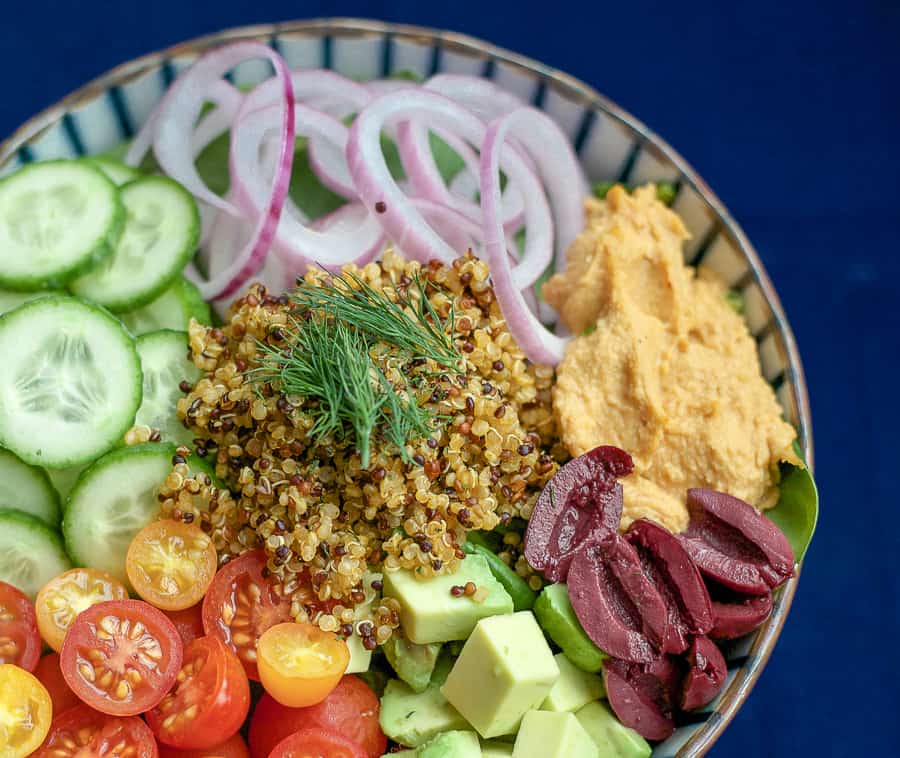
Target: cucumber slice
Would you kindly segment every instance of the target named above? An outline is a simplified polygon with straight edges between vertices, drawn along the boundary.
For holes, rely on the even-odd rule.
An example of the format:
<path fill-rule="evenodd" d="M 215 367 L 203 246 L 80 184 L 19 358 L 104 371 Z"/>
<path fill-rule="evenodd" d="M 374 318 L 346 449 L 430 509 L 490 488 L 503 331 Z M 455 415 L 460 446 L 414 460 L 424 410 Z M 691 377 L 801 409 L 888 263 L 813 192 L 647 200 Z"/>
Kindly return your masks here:
<path fill-rule="evenodd" d="M 68 497 L 79 477 L 87 466 L 75 466 L 70 468 L 58 469 L 45 468 L 45 472 L 54 488 L 59 495 L 62 505 L 65 507 Z"/>
<path fill-rule="evenodd" d="M 117 188 L 101 171 L 82 161 L 51 161 L 29 164 L 0 181 L 0 283 L 14 289 L 35 290 L 60 286 L 92 267 L 110 254 L 126 217 Z"/>
<path fill-rule="evenodd" d="M 203 299 L 195 285 L 182 277 L 176 279 L 170 287 L 154 300 L 141 308 L 118 314 L 122 321 L 132 334 L 137 335 L 165 329 L 186 331 L 192 318 L 203 324 L 211 324 L 211 311 L 209 306 Z"/>
<path fill-rule="evenodd" d="M 27 464 L 10 451 L 0 449 L 0 509 L 10 509 L 24 512 L 37 518 L 53 528 L 58 527 L 60 520 L 60 498 L 45 472 L 41 469 Z"/>
<path fill-rule="evenodd" d="M 17 587 L 32 599 L 49 580 L 71 568 L 72 564 L 64 549 L 60 535 L 35 517 L 15 511 L 0 510 L 0 580 Z"/>
<path fill-rule="evenodd" d="M 119 443 L 131 425 L 141 400 L 142 373 L 133 339 L 116 319 L 102 309 L 71 297 L 53 295 L 34 300 L 0 317 L 0 409 L 0 443 L 28 463 L 59 468 L 87 463 Z"/>
<path fill-rule="evenodd" d="M 49 294 L 46 292 L 18 292 L 14 291 L 0 290 L 0 315 L 10 311 L 27 302 Z"/>
<path fill-rule="evenodd" d="M 136 308 L 149 303 L 165 290 L 179 274 L 193 254 L 198 244 L 200 224 L 198 209 L 192 196 L 174 180 L 160 176 L 147 176 L 121 187 L 121 196 L 127 216 L 124 228 L 111 256 L 98 266 L 70 283 L 70 289 L 77 295 L 117 311 Z"/>
<path fill-rule="evenodd" d="M 84 471 L 70 494 L 62 525 L 66 547 L 76 564 L 101 569 L 127 583 L 125 560 L 129 545 L 135 534 L 154 519 L 159 513 L 158 490 L 172 469 L 172 457 L 175 453 L 174 446 L 156 443 L 149 443 L 115 450 L 105 455 Z"/>
<path fill-rule="evenodd" d="M 144 175 L 136 169 L 108 156 L 89 156 L 82 159 L 89 164 L 100 170 L 111 181 L 116 185 L 120 186 L 140 178 Z"/>
<path fill-rule="evenodd" d="M 136 341 L 143 372 L 143 399 L 134 424 L 145 425 L 159 430 L 163 441 L 189 445 L 193 435 L 179 420 L 176 413 L 177 400 L 184 395 L 179 386 L 184 379 L 193 384 L 203 373 L 187 358 L 189 337 L 186 332 L 162 330 L 141 335 Z"/>

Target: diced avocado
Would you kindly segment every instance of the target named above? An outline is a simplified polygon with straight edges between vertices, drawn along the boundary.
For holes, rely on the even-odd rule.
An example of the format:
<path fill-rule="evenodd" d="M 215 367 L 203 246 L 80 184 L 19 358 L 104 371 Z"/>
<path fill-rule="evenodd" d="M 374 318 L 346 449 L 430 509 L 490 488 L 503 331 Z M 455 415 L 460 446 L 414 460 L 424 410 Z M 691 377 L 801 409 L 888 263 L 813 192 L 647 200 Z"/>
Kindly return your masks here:
<path fill-rule="evenodd" d="M 560 675 L 541 706 L 542 710 L 562 712 L 574 712 L 586 704 L 605 696 L 605 689 L 601 677 L 577 668 L 562 652 L 554 656 L 560 671 Z"/>
<path fill-rule="evenodd" d="M 494 740 L 490 740 L 482 743 L 482 758 L 509 758 L 513 753 L 513 744 Z"/>
<path fill-rule="evenodd" d="M 461 715 L 447 700 L 438 687 L 430 685 L 423 693 L 416 693 L 406 684 L 398 680 L 390 680 L 387 685 L 382 699 L 379 719 L 382 730 L 389 738 L 405 746 L 418 747 L 442 732 L 465 729 L 469 726 Z"/>
<path fill-rule="evenodd" d="M 523 715 L 543 702 L 559 675 L 559 668 L 534 616 L 529 610 L 518 613 L 491 617 L 480 620 L 466 643 L 441 690 L 450 702 L 475 728 L 484 739 L 515 732 Z"/>
<path fill-rule="evenodd" d="M 533 710 L 525 714 L 520 727 L 512 754 L 513 758 L 600 758 L 601 752 L 573 713 L 541 711 Z"/>
<path fill-rule="evenodd" d="M 424 691 L 431 681 L 432 676 L 442 645 L 438 643 L 433 643 L 426 645 L 418 645 L 401 636 L 394 635 L 384 644 L 383 649 L 387 659 L 399 678 L 408 684 L 414 692 L 420 693 Z"/>
<path fill-rule="evenodd" d="M 386 597 L 394 597 L 400 604 L 400 622 L 406 637 L 414 643 L 421 644 L 467 639 L 479 619 L 495 615 L 512 613 L 513 609 L 512 599 L 499 582 L 495 579 L 483 557 L 474 555 L 465 557 L 456 573 L 418 579 L 412 571 L 402 569 L 384 573 L 383 592 Z M 479 589 L 486 589 L 489 595 L 480 602 L 466 595 L 456 597 L 451 592 L 451 586 L 464 585 L 471 581 Z"/>
<path fill-rule="evenodd" d="M 651 748 L 647 741 L 635 731 L 619 722 L 606 704 L 599 701 L 594 701 L 579 709 L 575 715 L 578 721 L 587 732 L 603 756 L 609 755 L 619 758 L 648 758 L 651 754 Z"/>
<path fill-rule="evenodd" d="M 478 737 L 474 731 L 452 731 L 440 734 L 417 750 L 416 758 L 482 758 L 482 753 Z"/>
<path fill-rule="evenodd" d="M 449 649 L 453 643 L 450 645 L 445 645 L 442 649 L 438 657 L 431 679 L 431 685 L 442 686 L 445 682 L 450 671 L 458 658 L 458 653 L 454 653 Z"/>
<path fill-rule="evenodd" d="M 372 651 L 365 648 L 362 638 L 356 632 L 346 640 L 350 653 L 350 660 L 346 670 L 348 674 L 366 672 L 371 665 Z M 357 623 L 371 615 L 371 607 L 377 595 L 374 591 L 366 591 L 367 598 L 365 602 L 356 606 L 354 614 L 354 629 Z M 364 577 L 363 586 L 370 590 L 372 581 L 381 581 L 382 575 L 378 573 L 367 573 Z"/>
<path fill-rule="evenodd" d="M 608 656 L 591 641 L 577 619 L 571 604 L 566 584 L 551 584 L 544 588 L 534 606 L 534 612 L 541 626 L 546 633 L 562 650 L 571 662 L 581 669 L 591 672 L 597 672 L 601 670 L 603 662 Z"/>

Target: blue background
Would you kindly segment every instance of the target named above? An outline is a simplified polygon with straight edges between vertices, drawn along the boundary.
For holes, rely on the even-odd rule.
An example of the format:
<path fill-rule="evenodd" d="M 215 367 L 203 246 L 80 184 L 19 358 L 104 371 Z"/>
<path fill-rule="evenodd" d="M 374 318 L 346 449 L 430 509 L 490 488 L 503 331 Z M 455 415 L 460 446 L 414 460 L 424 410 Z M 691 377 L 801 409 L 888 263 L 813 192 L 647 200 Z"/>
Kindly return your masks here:
<path fill-rule="evenodd" d="M 733 212 L 759 250 L 778 289 L 798 339 L 811 391 L 822 515 L 789 623 L 754 694 L 711 754 L 720 756 L 867 755 L 899 753 L 897 725 L 900 708 L 896 647 L 900 633 L 900 539 L 896 516 L 900 443 L 897 385 L 900 290 L 900 4 L 895 0 L 785 0 L 678 2 L 603 0 L 549 2 L 386 0 L 379 2 L 242 2 L 238 0 L 154 0 L 148 3 L 32 2 L 5 9 L 0 24 L 0 61 L 5 92 L 0 101 L 0 136 L 5 136 L 30 115 L 114 64 L 190 37 L 234 25 L 313 16 L 352 15 L 423 24 L 466 32 L 540 59 L 588 81 L 651 126 L 692 162 Z"/>

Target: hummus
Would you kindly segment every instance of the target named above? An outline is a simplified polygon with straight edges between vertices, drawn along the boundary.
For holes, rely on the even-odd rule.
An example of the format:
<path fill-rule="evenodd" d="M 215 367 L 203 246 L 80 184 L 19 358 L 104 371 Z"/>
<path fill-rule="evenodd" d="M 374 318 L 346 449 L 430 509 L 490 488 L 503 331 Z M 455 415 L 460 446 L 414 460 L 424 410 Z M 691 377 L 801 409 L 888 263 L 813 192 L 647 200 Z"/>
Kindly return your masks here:
<path fill-rule="evenodd" d="M 590 199 L 586 202 L 587 227 L 567 251 L 567 268 L 547 281 L 543 294 L 575 335 L 558 370 L 553 399 L 562 439 L 574 456 L 605 443 L 619 446 L 634 456 L 635 474 L 624 480 L 624 527 L 637 518 L 649 518 L 676 532 L 687 527 L 686 489 L 694 486 L 721 490 L 765 509 L 777 501 L 777 462 L 795 459 L 792 446 L 796 431 L 784 421 L 773 390 L 761 375 L 756 345 L 743 320 L 726 302 L 726 287 L 708 272 L 698 273 L 683 263 L 682 244 L 689 236 L 679 217 L 657 200 L 653 186 L 639 188 L 631 196 L 619 185 L 610 190 L 605 201 Z"/>

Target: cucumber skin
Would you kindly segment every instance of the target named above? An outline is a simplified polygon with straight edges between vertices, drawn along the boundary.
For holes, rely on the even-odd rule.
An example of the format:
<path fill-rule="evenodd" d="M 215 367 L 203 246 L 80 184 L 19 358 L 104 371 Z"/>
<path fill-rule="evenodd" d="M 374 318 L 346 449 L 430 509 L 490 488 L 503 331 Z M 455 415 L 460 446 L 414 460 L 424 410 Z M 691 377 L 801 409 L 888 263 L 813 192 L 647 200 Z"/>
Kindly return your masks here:
<path fill-rule="evenodd" d="M 142 172 L 112 157 L 100 155 L 82 156 L 78 160 L 99 169 L 115 184 L 121 186 L 126 183 L 137 179 L 143 176 Z M 118 183 L 104 170 L 103 166 L 109 166 L 111 171 L 117 171 L 126 174 L 130 177 L 126 182 Z"/>
<path fill-rule="evenodd" d="M 73 562 L 66 550 L 65 544 L 59 532 L 55 531 L 44 522 L 34 516 L 12 509 L 0 508 L 0 526 L 5 521 L 13 521 L 30 530 L 40 532 L 57 549 L 59 561 L 65 565 L 64 571 L 73 567 Z M 31 599 L 34 599 L 32 594 Z"/>
<path fill-rule="evenodd" d="M 77 160 L 65 160 L 43 161 L 26 165 L 0 180 L 0 186 L 25 171 L 35 171 L 37 167 L 56 164 L 77 163 L 94 172 L 116 190 L 114 200 L 115 210 L 111 226 L 105 237 L 97 241 L 92 251 L 81 260 L 51 276 L 33 277 L 8 277 L 0 268 L 0 285 L 16 290 L 25 291 L 34 291 L 60 289 L 80 275 L 88 272 L 111 254 L 124 228 L 126 213 L 115 184 L 97 167 Z"/>
<path fill-rule="evenodd" d="M 28 464 L 23 461 L 14 453 L 3 448 L 0 448 L 0 458 L 8 455 L 20 462 L 22 465 L 27 466 L 41 483 L 43 489 L 54 506 L 53 515 L 54 519 L 54 523 L 49 522 L 33 513 L 27 512 L 6 504 L 0 504 L 0 511 L 8 510 L 24 514 L 35 518 L 44 523 L 52 529 L 58 528 L 61 521 L 61 498 L 46 471 L 42 468 Z"/>
<path fill-rule="evenodd" d="M 200 238 L 200 217 L 196 202 L 193 197 L 183 186 L 168 177 L 152 175 L 150 176 L 141 176 L 120 186 L 120 193 L 125 191 L 134 184 L 163 184 L 177 192 L 192 208 L 191 230 L 185 248 L 173 269 L 171 274 L 162 279 L 152 288 L 140 295 L 127 300 L 97 303 L 115 313 L 127 312 L 147 305 L 164 293 L 183 273 L 183 269 L 196 253 Z M 73 289 L 73 294 L 96 303 L 87 293 L 82 295 L 77 289 Z M 124 220 L 118 234 L 125 230 Z M 128 216 L 123 204 L 124 219 Z M 109 250 L 114 253 L 115 244 Z"/>
<path fill-rule="evenodd" d="M 112 445 L 104 451 L 98 454 L 93 453 L 81 459 L 73 458 L 63 461 L 49 461 L 22 454 L 8 445 L 0 429 L 0 446 L 9 449 L 25 462 L 33 466 L 55 468 L 66 468 L 88 464 L 109 452 L 122 442 L 126 433 L 133 426 L 133 421 L 142 401 L 143 391 L 143 375 L 140 358 L 137 352 L 135 339 L 118 318 L 101 306 L 67 294 L 48 294 L 48 296 L 29 301 L 13 310 L 0 315 L 0 328 L 8 320 L 19 316 L 28 310 L 39 307 L 49 300 L 71 301 L 94 311 L 109 320 L 119 328 L 126 339 L 134 357 L 136 394 L 137 402 L 127 424 L 123 426 Z"/>

